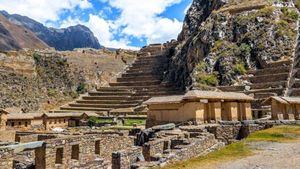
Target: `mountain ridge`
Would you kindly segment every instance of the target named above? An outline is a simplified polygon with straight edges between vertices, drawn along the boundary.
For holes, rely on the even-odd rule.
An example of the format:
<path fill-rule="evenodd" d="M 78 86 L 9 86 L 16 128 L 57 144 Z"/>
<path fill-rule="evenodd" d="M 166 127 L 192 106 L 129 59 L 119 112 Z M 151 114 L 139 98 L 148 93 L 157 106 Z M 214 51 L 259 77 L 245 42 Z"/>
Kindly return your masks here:
<path fill-rule="evenodd" d="M 47 27 L 40 23 L 26 16 L 15 14 L 10 14 L 5 11 L 0 11 L 0 14 L 4 15 L 11 23 L 22 26 L 31 31 L 40 39 L 45 42 L 48 46 L 53 47 L 57 50 L 61 51 L 68 50 L 72 50 L 76 48 L 92 48 L 99 49 L 102 47 L 99 43 L 97 39 L 89 28 L 83 25 L 77 25 L 66 28 L 59 29 L 55 28 Z"/>

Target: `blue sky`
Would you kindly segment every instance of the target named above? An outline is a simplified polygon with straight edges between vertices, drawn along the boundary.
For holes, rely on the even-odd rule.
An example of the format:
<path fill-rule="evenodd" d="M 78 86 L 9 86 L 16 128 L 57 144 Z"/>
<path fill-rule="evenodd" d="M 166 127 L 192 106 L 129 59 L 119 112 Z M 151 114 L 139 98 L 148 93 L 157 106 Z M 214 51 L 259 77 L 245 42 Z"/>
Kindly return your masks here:
<path fill-rule="evenodd" d="M 185 14 L 185 12 L 191 4 L 192 0 L 0 0 L 0 9 L 8 11 L 10 13 L 15 13 L 27 16 L 36 20 L 48 26 L 58 28 L 63 28 L 79 24 L 89 27 L 102 45 L 109 47 L 119 48 L 134 48 L 141 47 L 150 43 L 162 43 L 168 40 L 175 39 L 182 28 L 182 24 Z"/>

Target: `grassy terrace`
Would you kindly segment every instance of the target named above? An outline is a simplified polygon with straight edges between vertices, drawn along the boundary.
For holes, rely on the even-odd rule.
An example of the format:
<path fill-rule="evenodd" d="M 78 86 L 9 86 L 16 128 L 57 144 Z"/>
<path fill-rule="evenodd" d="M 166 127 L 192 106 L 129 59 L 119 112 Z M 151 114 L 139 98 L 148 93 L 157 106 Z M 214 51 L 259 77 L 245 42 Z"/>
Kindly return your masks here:
<path fill-rule="evenodd" d="M 254 154 L 253 150 L 250 148 L 249 144 L 252 142 L 264 141 L 265 142 L 286 142 L 297 141 L 300 137 L 300 125 L 294 125 L 290 126 L 278 126 L 270 129 L 259 131 L 250 135 L 249 137 L 239 142 L 234 143 L 227 146 L 218 151 L 212 152 L 205 156 L 201 157 L 194 158 L 187 161 L 175 163 L 162 168 L 165 169 L 188 169 L 207 168 L 211 168 L 211 166 L 220 162 L 224 162 L 250 156 Z"/>

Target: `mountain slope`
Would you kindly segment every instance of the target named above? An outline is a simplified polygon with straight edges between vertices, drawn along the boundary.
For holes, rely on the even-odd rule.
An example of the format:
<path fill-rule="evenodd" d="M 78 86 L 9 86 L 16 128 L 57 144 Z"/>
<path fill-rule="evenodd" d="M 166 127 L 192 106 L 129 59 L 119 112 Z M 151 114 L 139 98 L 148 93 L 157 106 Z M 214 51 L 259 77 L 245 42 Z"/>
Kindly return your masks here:
<path fill-rule="evenodd" d="M 277 61 L 288 60 L 293 58 L 297 39 L 299 13 L 292 1 L 288 2 L 284 2 L 257 0 L 247 1 L 249 0 L 194 0 L 186 16 L 182 31 L 178 38 L 178 45 L 172 49 L 169 56 L 171 60 L 169 64 L 169 69 L 165 76 L 165 80 L 175 82 L 178 87 L 187 88 L 201 87 L 201 85 L 216 86 L 225 86 L 246 84 L 248 82 L 244 79 L 244 75 L 247 70 L 254 70 L 266 67 L 270 63 Z"/>
<path fill-rule="evenodd" d="M 101 46 L 98 41 L 96 37 L 94 35 L 90 30 L 90 29 L 85 26 L 81 25 L 72 26 L 70 27 L 61 29 L 49 28 L 38 22 L 28 17 L 15 14 L 11 15 L 4 11 L 0 11 L 8 20 L 18 25 L 21 25 L 35 33 L 37 37 L 38 37 L 50 46 L 55 48 L 57 50 L 72 50 L 75 48 L 93 48 L 97 49 L 101 48 Z"/>
<path fill-rule="evenodd" d="M 8 21 L 4 16 L 0 14 L 0 49 L 3 50 L 17 50 L 23 48 L 41 49 L 49 47 L 46 44 L 38 38 L 35 34 L 21 26 L 17 25 L 14 24 Z"/>

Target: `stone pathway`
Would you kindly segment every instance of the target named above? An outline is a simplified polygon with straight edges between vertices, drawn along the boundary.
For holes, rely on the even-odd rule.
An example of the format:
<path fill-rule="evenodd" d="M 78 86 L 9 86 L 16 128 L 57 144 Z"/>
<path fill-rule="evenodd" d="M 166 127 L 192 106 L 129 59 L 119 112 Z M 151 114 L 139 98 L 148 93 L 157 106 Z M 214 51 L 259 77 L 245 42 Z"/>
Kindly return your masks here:
<path fill-rule="evenodd" d="M 259 142 L 251 143 L 250 148 L 254 149 L 255 155 L 251 156 L 245 158 L 227 162 L 221 163 L 216 164 L 215 166 L 211 166 L 211 168 L 222 169 L 300 169 L 300 140 L 296 142 L 283 143 L 267 142 Z"/>

